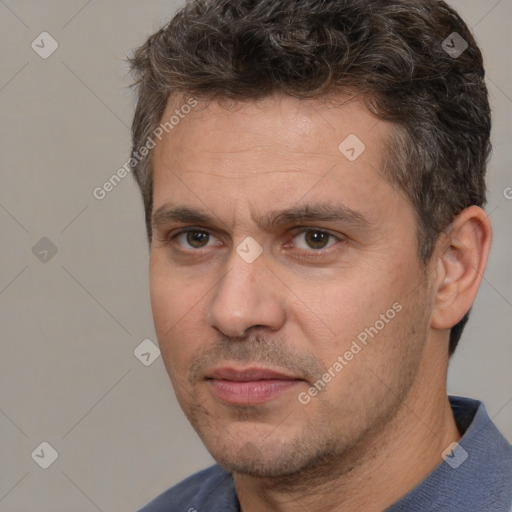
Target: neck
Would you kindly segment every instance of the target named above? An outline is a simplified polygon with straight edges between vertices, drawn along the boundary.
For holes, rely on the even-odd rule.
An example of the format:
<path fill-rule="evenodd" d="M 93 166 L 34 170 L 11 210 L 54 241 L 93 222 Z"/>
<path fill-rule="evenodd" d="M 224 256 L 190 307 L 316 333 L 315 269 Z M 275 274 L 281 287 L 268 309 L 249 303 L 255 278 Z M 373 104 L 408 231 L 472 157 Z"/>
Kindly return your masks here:
<path fill-rule="evenodd" d="M 415 384 L 398 412 L 385 429 L 380 429 L 378 435 L 368 432 L 363 442 L 335 460 L 324 461 L 309 471 L 279 479 L 264 479 L 237 474 L 233 475 L 236 489 L 243 512 L 290 512 L 298 510 L 314 510 L 318 512 L 380 512 L 393 504 L 424 480 L 433 469 L 442 462 L 442 453 L 449 444 L 460 440 L 461 435 L 456 425 L 446 392 L 447 363 L 433 366 L 419 374 Z M 443 382 L 436 389 L 433 382 Z"/>

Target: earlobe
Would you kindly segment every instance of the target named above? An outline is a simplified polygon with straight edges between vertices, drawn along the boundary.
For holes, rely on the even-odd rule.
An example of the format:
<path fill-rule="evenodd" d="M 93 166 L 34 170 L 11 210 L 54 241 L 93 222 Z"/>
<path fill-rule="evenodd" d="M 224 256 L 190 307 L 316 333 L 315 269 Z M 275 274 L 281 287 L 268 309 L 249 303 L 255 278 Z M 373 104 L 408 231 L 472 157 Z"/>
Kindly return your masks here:
<path fill-rule="evenodd" d="M 488 217 L 484 210 L 476 206 L 471 206 L 460 213 L 453 222 L 447 234 L 440 238 L 438 252 L 438 280 L 435 284 L 435 290 L 434 307 L 430 326 L 435 329 L 450 329 L 459 322 L 471 307 L 476 297 L 487 262 L 492 240 L 492 228 Z"/>

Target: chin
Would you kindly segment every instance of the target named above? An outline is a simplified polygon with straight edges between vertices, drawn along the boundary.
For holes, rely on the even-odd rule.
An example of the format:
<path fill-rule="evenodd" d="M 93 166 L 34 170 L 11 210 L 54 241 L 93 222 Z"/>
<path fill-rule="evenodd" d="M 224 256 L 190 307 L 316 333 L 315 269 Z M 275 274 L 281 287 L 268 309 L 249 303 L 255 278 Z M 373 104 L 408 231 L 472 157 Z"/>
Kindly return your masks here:
<path fill-rule="evenodd" d="M 216 447 L 212 449 L 205 443 L 212 457 L 228 472 L 259 478 L 283 479 L 296 478 L 298 474 L 312 471 L 316 472 L 320 468 L 331 464 L 335 458 L 336 448 L 327 443 L 316 444 L 303 439 L 275 438 L 273 442 L 266 441 L 263 436 L 254 441 L 245 441 L 237 444 L 227 436 L 219 442 L 210 443 Z"/>

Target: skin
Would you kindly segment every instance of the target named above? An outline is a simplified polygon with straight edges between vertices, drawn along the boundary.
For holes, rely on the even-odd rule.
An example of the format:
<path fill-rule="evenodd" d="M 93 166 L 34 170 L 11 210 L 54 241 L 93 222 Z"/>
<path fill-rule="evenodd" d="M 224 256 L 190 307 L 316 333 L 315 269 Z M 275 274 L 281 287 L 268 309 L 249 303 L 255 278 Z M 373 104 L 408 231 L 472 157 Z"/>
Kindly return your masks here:
<path fill-rule="evenodd" d="M 473 305 L 491 244 L 491 227 L 484 211 L 474 206 L 463 211 L 440 237 L 428 265 L 419 263 L 414 212 L 403 193 L 384 180 L 381 172 L 386 141 L 393 127 L 371 116 L 356 99 L 335 108 L 320 100 L 300 100 L 277 95 L 259 101 L 233 103 L 203 100 L 154 148 L 154 223 L 150 267 L 150 288 L 154 322 L 164 362 L 183 411 L 214 458 L 233 475 L 242 511 L 382 511 L 412 489 L 442 462 L 441 452 L 460 437 L 446 395 L 449 331 Z M 298 378 L 295 385 L 264 403 L 230 404 L 216 396 L 206 376 L 212 368 L 227 365 L 240 370 L 257 364 Z M 266 228 L 257 222 L 273 210 L 323 203 L 342 204 L 366 218 L 367 224 L 340 220 L 298 222 Z M 353 341 L 398 302 L 402 309 L 305 405 L 298 400 L 351 346 Z M 180 205 L 209 212 L 213 220 L 201 224 L 171 220 L 161 212 Z M 353 163 L 337 147 L 349 134 L 356 134 L 367 148 Z M 262 253 L 250 264 L 235 251 L 248 236 L 261 245 Z M 186 102 L 184 98 L 171 98 L 164 119 Z M 194 228 L 196 238 L 176 234 L 182 228 Z"/>

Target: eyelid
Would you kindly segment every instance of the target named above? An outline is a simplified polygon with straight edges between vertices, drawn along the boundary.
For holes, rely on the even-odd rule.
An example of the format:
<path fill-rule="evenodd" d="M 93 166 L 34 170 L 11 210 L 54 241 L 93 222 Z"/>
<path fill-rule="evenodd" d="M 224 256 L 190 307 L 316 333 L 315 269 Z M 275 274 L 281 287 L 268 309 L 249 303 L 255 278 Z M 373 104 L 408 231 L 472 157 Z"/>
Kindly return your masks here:
<path fill-rule="evenodd" d="M 333 234 L 330 230 L 313 226 L 302 226 L 292 229 L 291 234 L 291 240 L 295 239 L 296 237 L 300 235 L 311 231 L 326 234 L 330 237 L 336 240 L 336 242 L 344 242 L 347 238 L 340 234 Z M 314 250 L 313 248 L 308 249 L 296 248 L 300 251 L 315 254 L 319 256 L 324 254 L 331 250 L 336 244 L 336 243 L 324 248 Z"/>
<path fill-rule="evenodd" d="M 328 234 L 333 237 L 335 238 L 339 238 L 343 235 L 339 234 L 336 234 L 328 229 L 315 226 L 300 226 L 293 228 L 289 231 L 295 236 L 298 234 L 310 231 L 314 231 Z"/>
<path fill-rule="evenodd" d="M 338 242 L 342 242 L 347 238 L 342 235 L 334 234 L 330 230 L 313 226 L 297 226 L 290 231 L 290 237 L 292 240 L 301 234 L 313 231 L 326 234 L 333 238 Z M 202 232 L 219 240 L 211 230 L 198 226 L 187 226 L 171 232 L 165 235 L 164 239 L 167 243 L 171 243 L 173 241 L 179 236 L 185 233 L 192 232 Z M 337 244 L 333 244 L 325 248 L 319 249 L 309 249 L 296 248 L 302 252 L 306 252 L 321 255 L 327 252 Z M 202 249 L 206 249 L 212 246 L 207 246 L 197 249 L 188 249 L 192 252 L 198 252 Z M 289 245 L 288 241 L 285 245 Z"/>
<path fill-rule="evenodd" d="M 197 226 L 193 226 L 191 227 L 185 227 L 171 232 L 165 236 L 165 240 L 169 243 L 174 240 L 179 236 L 186 233 L 191 232 L 198 232 L 205 233 L 209 235 L 209 237 L 215 237 L 218 241 L 218 237 L 214 235 L 212 231 L 208 229 Z M 197 252 L 201 249 L 191 249 L 192 251 Z"/>

